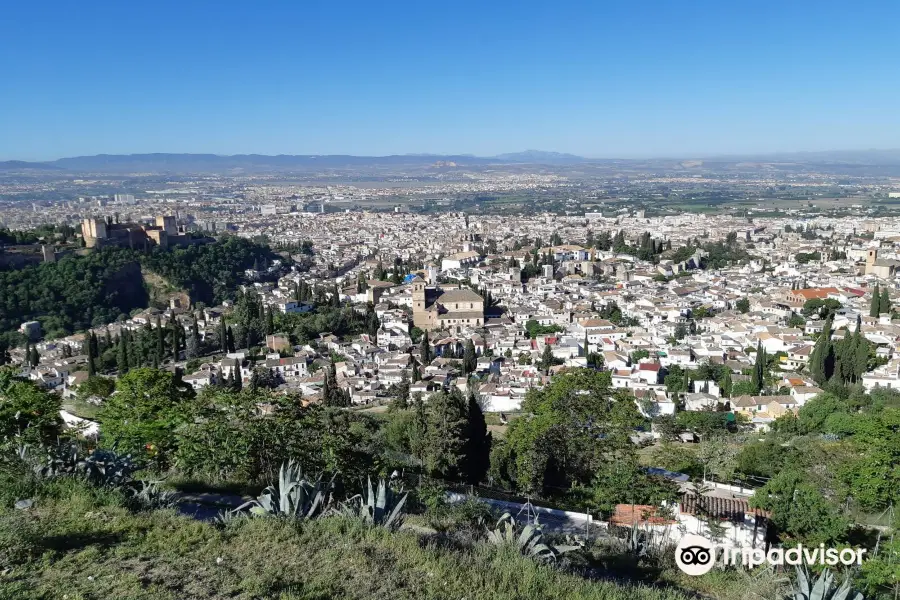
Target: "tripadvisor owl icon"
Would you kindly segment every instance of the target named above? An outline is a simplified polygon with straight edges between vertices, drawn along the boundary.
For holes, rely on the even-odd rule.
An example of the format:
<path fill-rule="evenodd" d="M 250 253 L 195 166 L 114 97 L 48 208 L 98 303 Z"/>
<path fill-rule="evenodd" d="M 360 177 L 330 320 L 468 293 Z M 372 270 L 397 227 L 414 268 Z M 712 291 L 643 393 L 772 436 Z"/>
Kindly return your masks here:
<path fill-rule="evenodd" d="M 710 571 L 714 567 L 716 556 L 716 549 L 714 544 L 701 536 L 691 534 L 687 534 L 677 544 L 675 552 L 675 558 L 677 566 L 688 575 L 697 576 L 702 575 Z"/>

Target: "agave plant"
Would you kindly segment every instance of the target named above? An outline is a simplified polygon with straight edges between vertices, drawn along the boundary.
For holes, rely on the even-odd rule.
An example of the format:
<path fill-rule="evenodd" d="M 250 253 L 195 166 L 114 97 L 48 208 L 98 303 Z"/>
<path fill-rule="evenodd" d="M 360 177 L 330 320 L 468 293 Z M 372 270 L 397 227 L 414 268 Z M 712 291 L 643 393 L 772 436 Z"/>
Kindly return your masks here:
<path fill-rule="evenodd" d="M 259 516 L 279 516 L 303 519 L 313 518 L 325 510 L 331 501 L 334 484 L 334 477 L 326 483 L 320 477 L 314 484 L 303 477 L 301 467 L 292 460 L 282 464 L 279 471 L 278 486 L 268 486 L 257 498 L 238 507 L 235 511 L 240 511 L 250 506 L 250 513 Z"/>
<path fill-rule="evenodd" d="M 797 568 L 797 580 L 794 588 L 784 600 L 864 600 L 863 594 L 853 591 L 849 577 L 839 586 L 835 586 L 833 573 L 826 568 L 815 580 L 811 579 L 808 570 L 802 566 Z"/>
<path fill-rule="evenodd" d="M 78 467 L 89 482 L 103 486 L 121 486 L 130 482 L 132 475 L 138 468 L 132 460 L 130 455 L 121 455 L 112 450 L 104 450 L 96 449 L 82 461 L 78 463 Z"/>
<path fill-rule="evenodd" d="M 130 495 L 129 499 L 132 505 L 140 509 L 149 510 L 167 508 L 173 508 L 177 503 L 177 494 L 172 491 L 163 489 L 158 486 L 160 482 L 154 481 L 140 480 L 140 488 L 132 486 L 128 488 Z"/>
<path fill-rule="evenodd" d="M 498 521 L 495 530 L 488 529 L 487 534 L 488 540 L 493 544 L 499 546 L 510 546 L 515 548 L 522 554 L 536 559 L 552 561 L 557 559 L 560 555 L 580 548 L 580 545 L 552 545 L 544 542 L 542 528 L 537 518 L 520 530 L 511 514 L 507 512 L 502 515 Z"/>
<path fill-rule="evenodd" d="M 75 475 L 80 472 L 80 462 L 78 452 L 78 448 L 75 444 L 67 443 L 45 447 L 46 455 L 43 460 L 32 460 L 27 446 L 21 448 L 18 453 L 21 459 L 32 464 L 33 471 L 39 478 L 49 478 Z"/>
<path fill-rule="evenodd" d="M 641 530 L 635 522 L 630 529 L 628 535 L 624 541 L 626 551 L 633 556 L 638 558 L 645 557 L 648 553 L 648 537 L 646 532 Z"/>
<path fill-rule="evenodd" d="M 358 494 L 350 498 L 342 504 L 339 512 L 347 516 L 359 518 L 367 523 L 393 530 L 399 528 L 403 520 L 403 507 L 409 493 L 405 493 L 398 498 L 398 494 L 391 489 L 384 479 L 380 479 L 376 491 L 373 487 L 371 478 L 368 478 L 367 495 L 364 497 Z"/>
<path fill-rule="evenodd" d="M 239 508 L 231 510 L 224 509 L 219 511 L 219 512 L 213 520 L 216 525 L 226 526 L 233 522 L 235 522 L 247 518 L 247 514 Z"/>

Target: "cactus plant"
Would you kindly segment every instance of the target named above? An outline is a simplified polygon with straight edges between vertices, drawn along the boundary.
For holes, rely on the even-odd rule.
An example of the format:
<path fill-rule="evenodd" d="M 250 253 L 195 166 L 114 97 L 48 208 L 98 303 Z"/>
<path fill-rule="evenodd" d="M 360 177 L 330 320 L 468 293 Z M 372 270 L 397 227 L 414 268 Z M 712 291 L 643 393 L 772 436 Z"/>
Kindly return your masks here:
<path fill-rule="evenodd" d="M 104 486 L 121 486 L 131 482 L 131 476 L 138 468 L 132 461 L 130 455 L 119 455 L 113 450 L 94 450 L 82 458 L 78 444 L 70 443 L 62 443 L 56 445 L 45 447 L 46 457 L 42 460 L 32 458 L 27 447 L 20 448 L 17 452 L 21 460 L 31 464 L 34 474 L 41 478 L 49 478 L 69 476 L 82 476 L 92 484 Z"/>
<path fill-rule="evenodd" d="M 334 477 L 326 483 L 320 478 L 313 484 L 304 478 L 300 466 L 292 460 L 280 466 L 278 486 L 267 486 L 262 494 L 255 499 L 240 506 L 237 511 L 249 507 L 251 514 L 259 516 L 278 516 L 305 519 L 314 518 L 323 512 L 331 501 L 334 484 Z"/>
<path fill-rule="evenodd" d="M 797 580 L 793 589 L 789 595 L 784 600 L 863 600 L 863 594 L 853 591 L 849 577 L 839 586 L 834 586 L 834 574 L 826 568 L 815 580 L 810 579 L 810 574 L 806 568 L 801 566 L 797 568 Z"/>
<path fill-rule="evenodd" d="M 498 521 L 495 529 L 487 531 L 488 540 L 493 544 L 499 546 L 511 546 L 517 549 L 523 555 L 540 560 L 554 561 L 562 554 L 578 549 L 580 545 L 551 545 L 544 542 L 542 528 L 537 518 L 519 531 L 515 520 L 509 512 L 502 515 Z"/>
<path fill-rule="evenodd" d="M 364 522 L 392 530 L 399 528 L 403 520 L 403 507 L 409 493 L 405 493 L 397 499 L 398 494 L 393 491 L 383 478 L 379 480 L 377 491 L 373 487 L 371 478 L 368 478 L 367 494 L 364 498 L 361 494 L 355 495 L 343 503 L 339 512 L 347 516 L 361 518 Z"/>
<path fill-rule="evenodd" d="M 149 510 L 167 508 L 173 508 L 177 503 L 177 494 L 171 491 L 161 489 L 158 481 L 154 481 L 140 480 L 140 488 L 131 485 L 128 489 L 130 494 L 129 498 L 131 505 L 138 509 Z"/>
<path fill-rule="evenodd" d="M 132 475 L 138 468 L 132 460 L 130 455 L 121 455 L 112 450 L 105 450 L 97 449 L 92 452 L 82 461 L 78 465 L 79 470 L 83 473 L 87 480 L 95 485 L 108 486 L 121 486 L 130 482 Z"/>

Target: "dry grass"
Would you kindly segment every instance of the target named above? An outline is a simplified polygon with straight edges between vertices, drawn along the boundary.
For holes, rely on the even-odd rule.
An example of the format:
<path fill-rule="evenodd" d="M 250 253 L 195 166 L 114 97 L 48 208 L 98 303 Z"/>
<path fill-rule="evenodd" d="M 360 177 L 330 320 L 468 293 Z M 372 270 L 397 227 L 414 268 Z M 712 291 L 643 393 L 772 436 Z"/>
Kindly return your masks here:
<path fill-rule="evenodd" d="M 93 489 L 72 480 L 43 484 L 34 489 L 35 508 L 19 512 L 5 502 L 0 511 L 0 600 L 23 600 L 61 598 L 72 600 L 131 599 L 172 600 L 188 598 L 216 599 L 437 598 L 476 600 L 545 598 L 662 600 L 686 598 L 678 591 L 591 581 L 531 561 L 508 550 L 499 550 L 479 542 L 463 551 L 449 549 L 436 538 L 420 537 L 413 533 L 392 533 L 338 517 L 302 523 L 270 519 L 240 520 L 224 528 L 192 520 L 169 510 L 134 514 L 125 509 L 117 492 Z"/>

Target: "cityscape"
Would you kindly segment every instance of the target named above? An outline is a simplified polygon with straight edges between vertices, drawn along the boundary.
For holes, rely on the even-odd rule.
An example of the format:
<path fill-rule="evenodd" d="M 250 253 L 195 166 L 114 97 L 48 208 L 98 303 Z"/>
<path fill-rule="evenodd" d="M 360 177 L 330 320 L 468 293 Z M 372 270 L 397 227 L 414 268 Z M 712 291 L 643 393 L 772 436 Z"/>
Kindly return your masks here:
<path fill-rule="evenodd" d="M 91 195 L 74 195 L 78 174 L 44 174 L 37 165 L 10 165 L 2 176 L 5 286 L 2 319 L 5 356 L 14 374 L 58 403 L 63 434 L 101 442 L 123 380 L 149 387 L 165 376 L 198 411 L 222 410 L 240 398 L 252 419 L 298 419 L 294 407 L 342 411 L 372 426 L 410 429 L 371 439 L 404 486 L 421 486 L 422 476 L 451 491 L 464 484 L 486 511 L 534 505 L 550 536 L 577 533 L 607 546 L 623 528 L 678 539 L 677 530 L 705 534 L 734 549 L 765 547 L 777 539 L 829 539 L 844 526 L 886 532 L 897 490 L 896 468 L 861 446 L 858 475 L 842 475 L 841 508 L 817 507 L 837 519 L 794 531 L 774 499 L 759 500 L 778 482 L 777 454 L 759 461 L 775 438 L 829 425 L 834 417 L 854 415 L 840 403 L 884 403 L 877 418 L 887 420 L 900 387 L 896 283 L 900 259 L 900 166 L 884 168 L 889 174 L 847 176 L 812 162 L 790 176 L 746 166 L 736 180 L 729 165 L 682 161 L 679 165 L 597 167 L 610 173 L 575 176 L 568 165 L 516 162 L 490 169 L 436 160 L 443 184 L 412 174 L 397 185 L 403 168 L 360 185 L 343 169 L 326 185 L 298 172 L 244 176 L 169 174 L 140 175 L 122 186 L 119 174 L 91 174 Z M 571 461 L 594 461 L 614 450 L 618 461 L 583 480 L 598 488 L 586 499 L 557 485 L 583 476 L 544 464 L 537 480 L 517 462 L 533 434 L 528 425 L 573 384 L 615 400 L 623 414 L 607 417 L 587 406 L 580 409 L 626 436 L 614 449 L 603 432 L 590 450 L 569 449 Z M 168 442 L 167 468 L 252 482 L 255 454 L 198 458 L 177 444 L 213 442 L 206 417 L 194 416 L 193 431 Z M 129 275 L 104 275 L 142 293 L 93 298 L 111 311 L 76 305 L 82 291 L 55 288 L 78 261 L 105 260 Z M 31 294 L 60 295 L 66 319 L 11 290 L 17 269 L 34 273 Z M 207 498 L 175 489 L 156 492 L 194 519 L 215 513 Z M 474 418 L 481 430 L 449 429 L 432 419 Z M 216 497 L 230 516 L 245 498 L 231 493 Z M 55 192 L 70 188 L 68 199 L 45 199 L 48 178 Z M 229 281 L 218 281 L 216 259 L 232 266 Z M 629 488 L 595 479 L 621 477 L 628 468 Z M 488 452 L 476 465 L 468 447 L 474 443 Z M 49 283 L 39 277 L 48 269 L 60 269 Z"/>
<path fill-rule="evenodd" d="M 290 3 L 72 4 L 52 1 L 10 6 L 0 27 L 0 50 L 8 57 L 0 106 L 0 600 L 320 600 L 333 599 L 542 600 L 899 600 L 900 586 L 900 126 L 896 105 L 896 3 L 573 3 Z"/>

